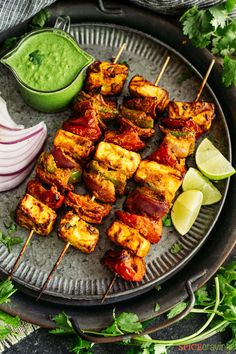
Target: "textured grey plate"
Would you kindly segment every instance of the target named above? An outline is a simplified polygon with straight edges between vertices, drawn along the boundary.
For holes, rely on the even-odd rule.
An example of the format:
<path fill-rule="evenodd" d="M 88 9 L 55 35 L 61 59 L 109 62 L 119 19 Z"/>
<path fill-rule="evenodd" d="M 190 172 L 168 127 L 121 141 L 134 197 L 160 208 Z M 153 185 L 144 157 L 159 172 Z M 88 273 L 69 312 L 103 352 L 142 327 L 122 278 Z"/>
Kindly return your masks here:
<path fill-rule="evenodd" d="M 130 66 L 129 80 L 134 74 L 140 74 L 150 80 L 154 81 L 167 54 L 171 55 L 171 61 L 160 84 L 168 90 L 172 99 L 193 100 L 201 82 L 201 76 L 183 57 L 164 44 L 142 33 L 123 27 L 100 24 L 83 24 L 72 26 L 71 33 L 82 47 L 97 58 L 109 60 L 116 53 L 123 42 L 127 43 L 126 49 L 123 53 L 120 61 L 125 60 Z M 224 181 L 217 184 L 223 195 L 222 201 L 216 205 L 202 207 L 200 214 L 189 233 L 182 238 L 171 228 L 164 228 L 162 240 L 157 245 L 153 245 L 146 259 L 147 263 L 147 273 L 142 283 L 131 283 L 118 279 L 112 289 L 109 296 L 127 295 L 131 293 L 135 296 L 136 292 L 146 288 L 157 282 L 162 282 L 172 275 L 179 269 L 195 254 L 210 232 L 221 210 L 228 187 L 228 182 Z M 121 208 L 124 199 L 120 198 L 114 206 L 111 214 L 100 228 L 101 232 L 100 240 L 95 252 L 91 255 L 85 255 L 71 248 L 64 258 L 55 275 L 48 285 L 46 293 L 52 296 L 78 300 L 82 299 L 89 300 L 100 299 L 113 275 L 100 264 L 100 260 L 106 250 L 113 246 L 106 236 L 104 231 L 114 218 L 114 211 Z M 34 236 L 22 262 L 15 274 L 14 280 L 31 290 L 36 290 L 41 287 L 64 245 L 63 241 L 59 240 L 54 232 L 47 238 Z M 55 132 L 70 115 L 70 111 L 57 114 L 47 114 L 36 112 L 24 104 L 12 76 L 5 68 L 1 67 L 0 80 L 0 88 L 2 95 L 7 101 L 10 112 L 16 121 L 28 127 L 42 120 L 46 122 L 48 129 L 48 139 L 46 148 L 50 148 Z M 223 113 L 211 89 L 207 87 L 204 91 L 202 98 L 206 100 L 213 101 L 216 105 L 216 116 L 208 136 L 229 160 L 231 158 L 230 140 L 226 123 Z M 4 223 L 10 220 L 10 213 L 14 211 L 19 200 L 24 193 L 27 180 L 15 190 L 0 194 L 0 230 L 4 230 Z M 9 255 L 5 247 L 0 245 L 0 266 L 3 271 L 9 271 L 20 249 L 17 245 Z M 143 153 L 143 158 L 158 147 L 160 137 L 157 128 L 157 133 Z M 182 244 L 182 250 L 176 254 L 171 253 L 170 248 L 177 241 Z M 191 78 L 179 84 L 183 74 L 191 70 Z M 27 231 L 18 227 L 17 235 L 25 239 L 28 233 Z M 194 160 L 190 158 L 188 162 L 188 166 L 194 166 Z M 77 191 L 85 190 L 81 185 Z M 129 187 L 132 188 L 132 182 Z"/>

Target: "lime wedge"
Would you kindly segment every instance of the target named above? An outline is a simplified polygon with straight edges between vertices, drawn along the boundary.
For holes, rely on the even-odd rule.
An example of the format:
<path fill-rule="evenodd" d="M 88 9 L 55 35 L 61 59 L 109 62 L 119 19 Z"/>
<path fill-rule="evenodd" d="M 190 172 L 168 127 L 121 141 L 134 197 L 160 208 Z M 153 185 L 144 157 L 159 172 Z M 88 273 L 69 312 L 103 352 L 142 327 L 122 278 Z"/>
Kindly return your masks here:
<path fill-rule="evenodd" d="M 183 180 L 183 184 L 182 185 L 183 191 L 192 190 L 198 190 L 202 192 L 203 194 L 203 198 L 202 205 L 210 205 L 216 203 L 220 200 L 222 196 L 219 190 L 210 182 L 208 178 L 202 175 L 201 172 L 196 169 L 193 168 L 189 168 Z"/>
<path fill-rule="evenodd" d="M 197 149 L 195 157 L 197 165 L 199 169 L 204 175 L 210 179 L 215 180 L 219 180 L 224 179 L 232 175 L 236 172 L 229 161 L 225 158 L 217 148 L 206 138 L 200 143 Z"/>
<path fill-rule="evenodd" d="M 177 231 L 182 235 L 186 234 L 189 231 L 196 219 L 200 210 L 203 198 L 202 192 L 197 190 L 188 190 L 179 195 L 174 204 L 171 211 L 171 216 L 173 224 Z"/>

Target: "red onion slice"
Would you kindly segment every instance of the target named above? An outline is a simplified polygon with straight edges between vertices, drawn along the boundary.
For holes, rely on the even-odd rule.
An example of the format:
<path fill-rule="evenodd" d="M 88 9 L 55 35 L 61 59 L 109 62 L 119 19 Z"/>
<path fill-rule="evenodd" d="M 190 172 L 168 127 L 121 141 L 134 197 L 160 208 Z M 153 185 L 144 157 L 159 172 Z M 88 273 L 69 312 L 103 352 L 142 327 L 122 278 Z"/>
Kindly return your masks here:
<path fill-rule="evenodd" d="M 0 94 L 0 125 L 6 128 L 7 129 L 24 129 L 24 127 L 25 126 L 16 124 L 10 116 L 8 111 L 6 102 L 2 97 Z"/>
<path fill-rule="evenodd" d="M 2 161 L 0 161 L 0 176 L 8 176 L 15 175 L 21 172 L 36 159 L 38 155 L 41 150 L 47 135 L 46 130 L 44 130 L 40 135 L 42 136 L 38 137 L 37 142 L 34 147 L 33 149 L 28 151 L 27 155 L 24 156 L 23 160 L 16 162 L 18 161 L 13 158 L 7 161 L 5 160 L 3 164 L 2 165 Z"/>
<path fill-rule="evenodd" d="M 10 143 L 21 139 L 28 136 L 41 129 L 45 126 L 45 124 L 44 122 L 40 122 L 40 123 L 34 126 L 29 128 L 16 131 L 8 130 L 4 129 L 0 129 L 0 143 Z"/>
<path fill-rule="evenodd" d="M 34 166 L 35 161 L 30 165 L 22 172 L 16 175 L 12 176 L 4 176 L 0 177 L 0 192 L 8 191 L 9 190 L 14 188 L 24 181 L 24 180 L 29 174 L 33 168 Z"/>

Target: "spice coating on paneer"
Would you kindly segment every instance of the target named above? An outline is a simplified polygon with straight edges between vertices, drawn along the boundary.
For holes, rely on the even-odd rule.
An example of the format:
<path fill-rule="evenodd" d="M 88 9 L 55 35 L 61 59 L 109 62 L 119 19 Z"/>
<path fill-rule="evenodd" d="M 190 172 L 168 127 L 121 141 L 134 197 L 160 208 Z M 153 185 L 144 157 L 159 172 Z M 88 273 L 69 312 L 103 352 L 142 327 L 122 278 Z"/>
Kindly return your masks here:
<path fill-rule="evenodd" d="M 83 179 L 87 187 L 94 195 L 98 200 L 109 203 L 114 203 L 116 200 L 116 193 L 115 186 L 111 181 L 106 179 L 98 173 L 93 171 L 84 171 L 83 174 Z"/>
<path fill-rule="evenodd" d="M 94 92 L 96 93 L 100 92 L 103 96 L 111 95 L 115 95 L 120 94 L 122 90 L 128 75 L 128 67 L 124 64 L 115 64 L 108 62 L 103 61 L 103 62 L 96 61 L 89 67 L 87 71 L 87 75 L 85 85 L 85 89 L 89 92 Z"/>
<path fill-rule="evenodd" d="M 82 174 L 82 169 L 78 164 L 78 167 L 73 169 L 67 168 L 58 168 L 56 164 L 55 160 L 52 154 L 47 152 L 43 152 L 40 156 L 37 163 L 36 170 L 36 176 L 45 183 L 50 185 L 55 186 L 60 190 L 64 191 L 65 190 L 74 190 L 74 184 L 79 182 L 81 178 Z"/>
<path fill-rule="evenodd" d="M 131 80 L 129 84 L 129 89 L 131 96 L 136 97 L 157 97 L 158 101 L 156 107 L 159 112 L 163 112 L 164 110 L 167 106 L 169 102 L 169 96 L 168 92 L 164 89 L 160 87 L 155 85 L 147 80 L 145 80 L 142 76 L 136 75 Z"/>
<path fill-rule="evenodd" d="M 90 200 L 92 198 L 87 195 L 81 195 L 70 192 L 66 195 L 65 201 L 65 205 L 66 205 L 72 208 L 77 214 L 79 216 L 84 220 L 87 222 L 92 223 L 96 223 L 100 224 L 103 220 L 103 218 L 107 216 L 110 212 L 112 207 L 108 204 L 101 204 L 95 201 Z"/>
<path fill-rule="evenodd" d="M 129 151 L 121 147 L 111 143 L 104 142 L 100 142 L 96 150 L 95 156 L 93 157 L 97 160 L 101 162 L 110 168 L 122 171 L 127 177 L 127 178 L 131 178 L 135 171 L 136 171 L 141 160 L 141 158 L 139 154 L 135 152 Z"/>
<path fill-rule="evenodd" d="M 130 227 L 123 223 L 119 221 L 114 221 L 110 226 L 107 231 L 107 234 L 110 239 L 116 244 L 121 246 L 126 249 L 130 250 L 131 252 L 132 253 L 140 257 L 145 257 L 149 251 L 150 247 L 150 242 L 143 237 L 139 232 L 137 229 Z"/>
<path fill-rule="evenodd" d="M 181 185 L 182 181 L 182 176 L 181 172 L 169 166 L 163 165 L 153 161 L 143 160 L 140 164 L 136 172 L 135 176 L 135 180 L 140 183 L 144 184 L 155 191 L 163 195 L 168 202 L 172 201 L 174 197 L 176 192 Z"/>
<path fill-rule="evenodd" d="M 205 131 L 209 130 L 215 113 L 215 107 L 213 103 L 203 102 L 182 102 L 172 101 L 169 103 L 168 110 L 169 118 L 173 119 L 177 119 L 186 120 L 192 118 L 194 122 L 195 122 Z"/>
<path fill-rule="evenodd" d="M 138 230 L 142 236 L 150 242 L 153 243 L 157 243 L 160 241 L 162 234 L 162 219 L 160 218 L 155 220 L 149 217 L 133 214 L 123 211 L 116 211 L 116 215 L 118 218 L 120 220 L 125 224 Z"/>
<path fill-rule="evenodd" d="M 21 226 L 26 228 L 30 230 L 34 230 L 38 234 L 46 236 L 52 231 L 57 215 L 55 211 L 50 208 L 46 205 L 39 201 L 29 194 L 26 193 L 24 197 L 20 201 L 17 207 L 16 212 L 16 222 Z"/>
<path fill-rule="evenodd" d="M 68 211 L 60 221 L 58 228 L 58 236 L 66 242 L 70 242 L 71 245 L 82 252 L 88 254 L 92 253 L 95 249 L 96 246 L 99 239 L 99 230 L 89 224 L 83 220 L 76 214 L 75 215 L 72 211 Z"/>
<path fill-rule="evenodd" d="M 54 146 L 62 148 L 64 151 L 77 160 L 86 159 L 94 149 L 93 144 L 93 142 L 87 138 L 77 135 L 65 130 L 59 129 L 56 134 L 54 140 Z"/>

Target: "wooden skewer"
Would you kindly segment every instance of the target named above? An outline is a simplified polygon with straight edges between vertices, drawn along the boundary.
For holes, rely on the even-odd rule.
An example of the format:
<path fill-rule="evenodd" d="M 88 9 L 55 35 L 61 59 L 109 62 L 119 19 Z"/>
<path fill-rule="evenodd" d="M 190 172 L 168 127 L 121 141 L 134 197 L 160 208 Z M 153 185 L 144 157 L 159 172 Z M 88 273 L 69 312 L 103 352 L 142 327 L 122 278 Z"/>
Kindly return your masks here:
<path fill-rule="evenodd" d="M 13 274 L 17 269 L 20 263 L 21 259 L 23 256 L 32 237 L 34 233 L 34 230 L 31 230 L 18 256 L 10 272 L 9 273 L 8 278 L 6 279 L 10 280 L 11 279 Z"/>
<path fill-rule="evenodd" d="M 199 90 L 195 99 L 195 102 L 199 101 L 199 99 L 201 95 L 206 83 L 212 69 L 215 63 L 215 59 L 214 58 L 211 62 L 211 63 L 203 80 Z"/>
<path fill-rule="evenodd" d="M 162 77 L 165 70 L 169 62 L 170 58 L 170 56 L 167 56 L 167 57 L 163 65 L 161 70 L 156 79 L 154 84 L 156 85 L 154 86 L 157 86 Z"/>
<path fill-rule="evenodd" d="M 61 253 L 58 258 L 53 267 L 53 268 L 49 274 L 43 285 L 37 298 L 37 300 L 39 300 L 43 292 L 46 288 L 55 271 L 56 271 L 66 252 L 70 246 L 71 245 L 70 242 L 67 242 L 61 252 Z M 113 59 L 113 63 L 117 63 L 118 60 L 124 49 L 126 45 L 126 43 L 124 43 L 119 50 L 114 60 Z M 95 200 L 95 196 L 92 196 L 91 200 L 92 202 Z"/>
<path fill-rule="evenodd" d="M 117 273 L 115 273 L 106 290 L 106 291 L 103 296 L 101 300 L 101 302 L 102 304 L 105 300 L 107 296 L 114 284 L 118 276 Z"/>
<path fill-rule="evenodd" d="M 160 72 L 157 77 L 154 84 L 157 86 L 161 79 L 170 60 L 170 56 L 167 56 L 167 57 L 162 67 Z M 105 300 L 110 291 L 114 284 L 116 280 L 118 275 L 115 273 L 105 292 L 101 300 L 101 303 L 104 303 Z"/>
<path fill-rule="evenodd" d="M 67 242 L 64 246 L 59 256 L 47 278 L 43 285 L 37 298 L 36 301 L 38 301 L 41 296 L 43 292 L 46 288 L 48 283 L 52 277 L 52 276 L 58 267 L 61 261 L 71 244 L 69 243 L 71 242 Z"/>
<path fill-rule="evenodd" d="M 118 61 L 123 51 L 126 46 L 126 43 L 123 43 L 118 52 L 116 56 L 112 62 L 114 63 L 112 64 L 116 64 Z"/>

